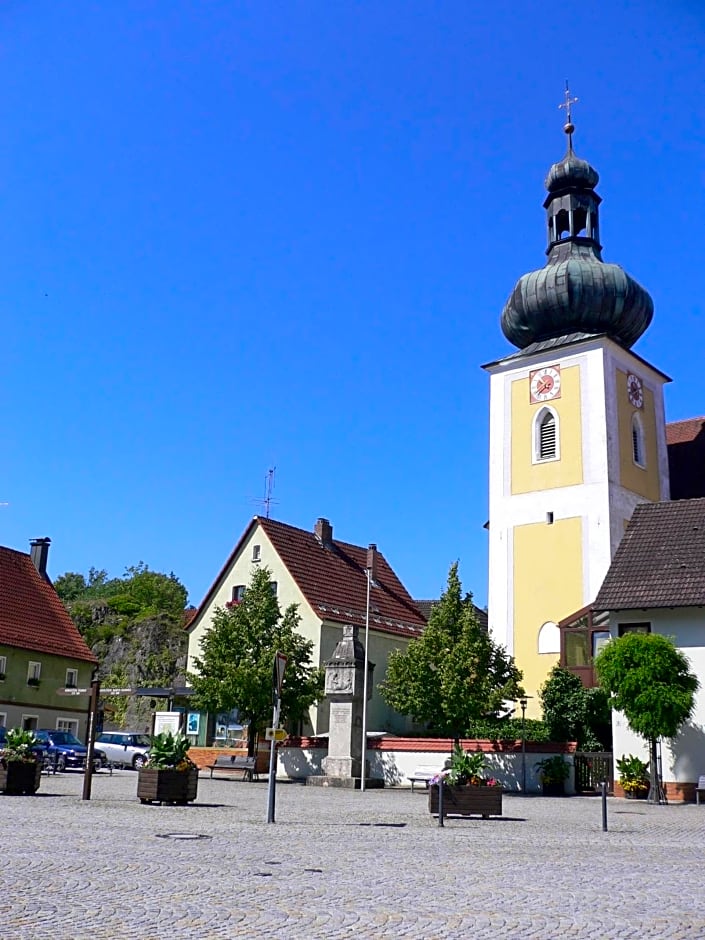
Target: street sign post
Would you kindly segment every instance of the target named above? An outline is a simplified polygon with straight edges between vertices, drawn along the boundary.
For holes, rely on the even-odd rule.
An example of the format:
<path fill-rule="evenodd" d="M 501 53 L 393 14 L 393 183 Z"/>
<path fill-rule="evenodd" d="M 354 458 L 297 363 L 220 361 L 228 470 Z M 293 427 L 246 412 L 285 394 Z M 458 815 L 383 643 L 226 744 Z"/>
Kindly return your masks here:
<path fill-rule="evenodd" d="M 282 741 L 286 739 L 288 735 L 285 729 L 281 728 L 267 728 L 265 735 L 265 740 L 272 741 Z"/>
<path fill-rule="evenodd" d="M 268 738 L 270 742 L 269 776 L 268 785 L 268 806 L 267 823 L 275 823 L 276 760 L 276 744 L 280 713 L 281 695 L 284 674 L 288 658 L 284 653 L 276 652 L 273 667 L 273 717 L 271 730 L 275 739 Z"/>

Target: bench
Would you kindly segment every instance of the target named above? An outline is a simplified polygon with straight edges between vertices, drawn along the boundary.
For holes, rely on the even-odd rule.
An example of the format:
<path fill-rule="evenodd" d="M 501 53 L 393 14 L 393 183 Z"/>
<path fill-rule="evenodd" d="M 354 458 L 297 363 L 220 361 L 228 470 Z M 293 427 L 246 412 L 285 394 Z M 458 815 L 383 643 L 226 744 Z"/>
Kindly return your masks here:
<path fill-rule="evenodd" d="M 438 768 L 429 766 L 421 766 L 416 768 L 412 774 L 406 778 L 411 782 L 411 791 L 414 792 L 414 783 L 421 782 L 425 783 L 426 790 L 428 788 L 430 779 L 432 778 L 441 772 L 442 768 Z"/>
<path fill-rule="evenodd" d="M 705 775 L 701 775 L 698 779 L 695 792 L 696 796 L 696 804 L 700 806 L 700 798 L 701 794 L 705 794 Z"/>
<path fill-rule="evenodd" d="M 212 780 L 214 770 L 225 771 L 229 772 L 234 771 L 242 772 L 243 776 L 242 780 L 247 780 L 251 781 L 255 778 L 259 779 L 256 767 L 256 758 L 234 755 L 219 755 L 213 764 L 209 765 L 210 773 L 210 777 Z"/>

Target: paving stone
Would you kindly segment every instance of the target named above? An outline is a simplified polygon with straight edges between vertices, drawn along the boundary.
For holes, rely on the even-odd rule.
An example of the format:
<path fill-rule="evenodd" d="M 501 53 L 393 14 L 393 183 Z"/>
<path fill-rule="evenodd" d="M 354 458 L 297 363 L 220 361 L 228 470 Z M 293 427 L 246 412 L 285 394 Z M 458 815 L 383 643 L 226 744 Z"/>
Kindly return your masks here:
<path fill-rule="evenodd" d="M 697 878 L 705 829 L 705 806 L 654 806 L 617 799 L 609 800 L 609 832 L 602 833 L 600 798 L 505 797 L 503 819 L 449 819 L 442 829 L 428 813 L 425 793 L 396 790 L 353 791 L 278 783 L 276 824 L 267 826 L 267 783 L 201 779 L 197 801 L 185 807 L 144 806 L 136 798 L 137 774 L 124 770 L 95 777 L 91 802 L 81 801 L 82 777 L 68 773 L 44 778 L 37 796 L 0 797 L 3 816 L 3 889 L 0 893 L 1 936 L 19 940 L 48 936 L 55 940 L 160 940 L 164 938 L 303 938 L 396 937 L 453 938 L 471 934 L 474 940 L 576 938 L 583 940 L 692 940 L 705 938 L 705 902 Z M 209 838 L 164 838 L 171 833 Z"/>

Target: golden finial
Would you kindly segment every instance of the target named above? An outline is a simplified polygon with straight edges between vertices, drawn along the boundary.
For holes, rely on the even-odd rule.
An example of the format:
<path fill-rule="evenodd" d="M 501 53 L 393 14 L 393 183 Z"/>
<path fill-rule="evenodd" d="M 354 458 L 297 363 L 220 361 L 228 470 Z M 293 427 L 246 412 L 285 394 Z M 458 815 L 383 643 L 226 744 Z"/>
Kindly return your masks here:
<path fill-rule="evenodd" d="M 571 97 L 568 80 L 566 80 L 565 87 L 565 101 L 558 105 L 559 109 L 565 109 L 566 113 L 566 122 L 563 129 L 569 138 L 569 147 L 572 151 L 572 135 L 575 129 L 571 119 L 571 106 L 580 100 L 576 97 Z"/>

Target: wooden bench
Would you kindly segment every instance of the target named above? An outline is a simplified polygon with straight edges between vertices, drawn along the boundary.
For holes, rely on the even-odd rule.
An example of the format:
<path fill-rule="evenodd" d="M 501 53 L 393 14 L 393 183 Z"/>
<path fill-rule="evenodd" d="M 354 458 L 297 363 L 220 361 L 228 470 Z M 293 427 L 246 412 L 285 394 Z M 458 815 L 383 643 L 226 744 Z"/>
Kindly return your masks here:
<path fill-rule="evenodd" d="M 251 781 L 258 776 L 255 757 L 248 757 L 236 755 L 219 755 L 213 764 L 209 765 L 211 779 L 212 779 L 214 770 L 231 772 L 233 771 L 242 772 L 243 776 L 242 779 Z"/>
<path fill-rule="evenodd" d="M 701 775 L 698 779 L 695 792 L 696 796 L 696 804 L 700 806 L 700 798 L 701 794 L 705 794 L 705 775 Z"/>
<path fill-rule="evenodd" d="M 406 778 L 411 782 L 411 791 L 414 792 L 414 784 L 418 782 L 422 782 L 425 784 L 425 788 L 428 789 L 430 779 L 432 778 L 441 772 L 442 768 L 439 768 L 427 766 L 421 766 L 416 768 L 412 774 Z"/>

